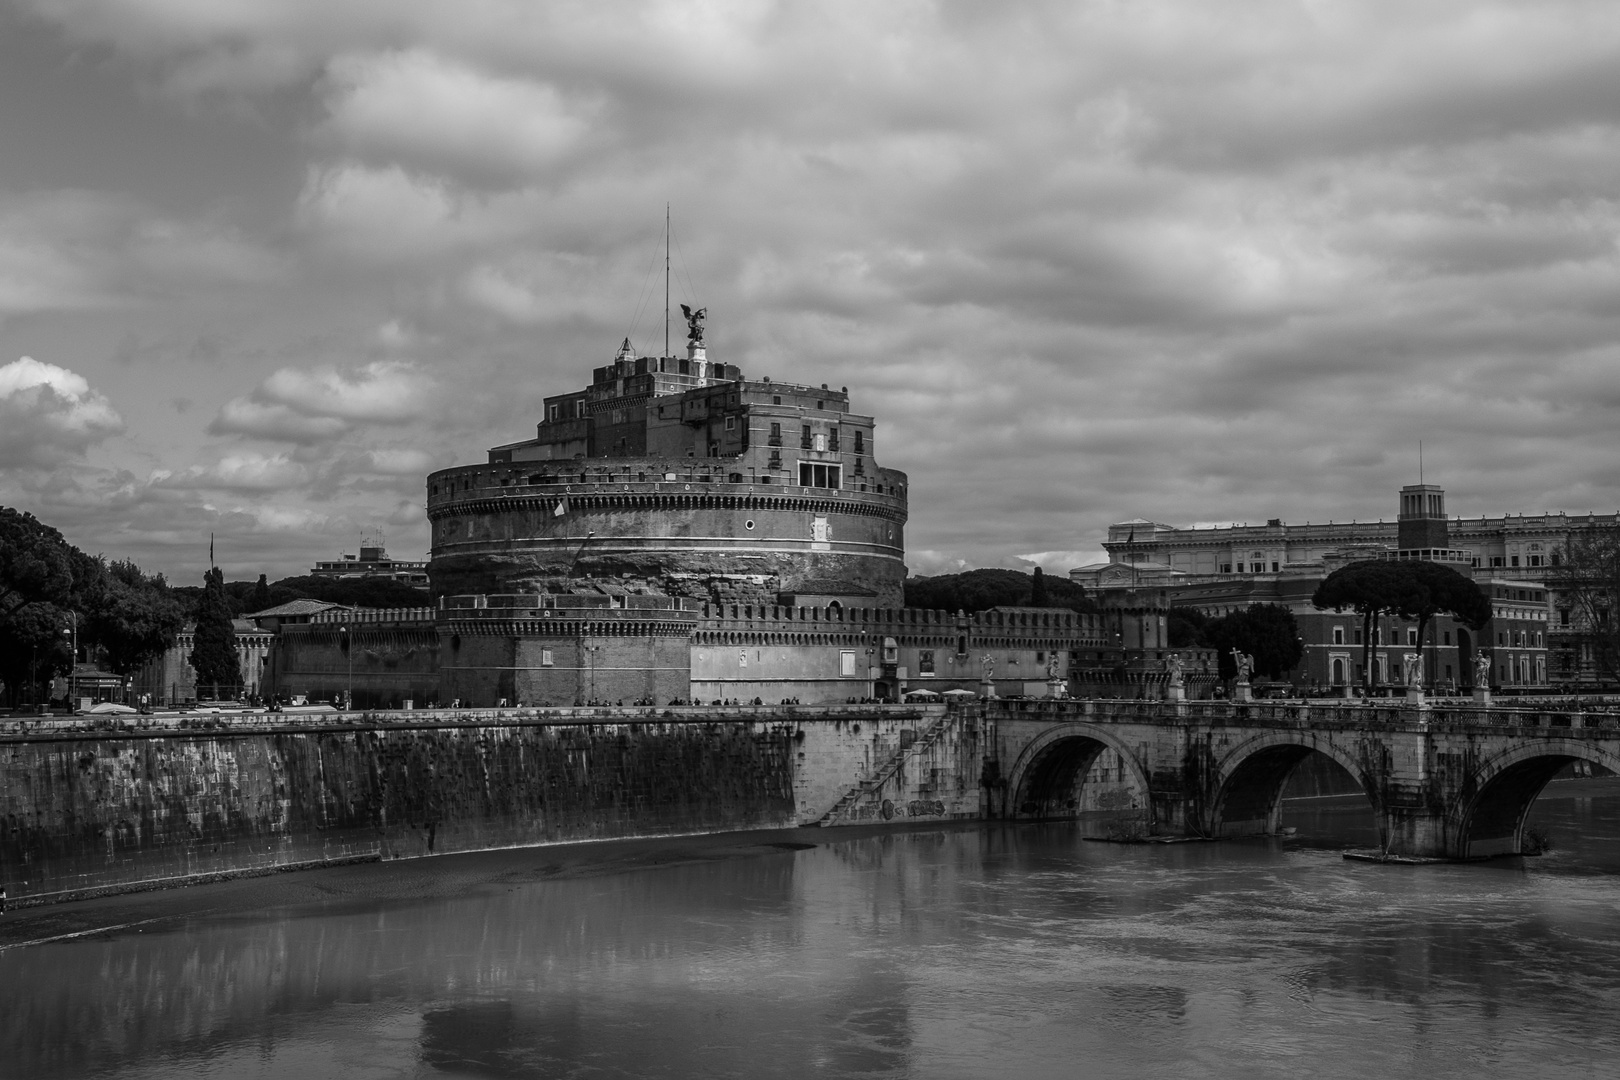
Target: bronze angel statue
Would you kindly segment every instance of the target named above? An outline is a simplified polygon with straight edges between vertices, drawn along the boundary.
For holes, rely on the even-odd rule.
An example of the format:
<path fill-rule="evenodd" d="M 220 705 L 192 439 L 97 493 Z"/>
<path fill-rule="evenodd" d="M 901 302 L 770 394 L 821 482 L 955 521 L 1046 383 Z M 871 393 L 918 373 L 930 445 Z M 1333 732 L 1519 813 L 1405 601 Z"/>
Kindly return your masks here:
<path fill-rule="evenodd" d="M 694 345 L 702 345 L 704 340 L 704 331 L 703 322 L 706 317 L 706 308 L 693 309 L 685 304 L 681 304 L 681 310 L 688 325 L 689 342 Z"/>

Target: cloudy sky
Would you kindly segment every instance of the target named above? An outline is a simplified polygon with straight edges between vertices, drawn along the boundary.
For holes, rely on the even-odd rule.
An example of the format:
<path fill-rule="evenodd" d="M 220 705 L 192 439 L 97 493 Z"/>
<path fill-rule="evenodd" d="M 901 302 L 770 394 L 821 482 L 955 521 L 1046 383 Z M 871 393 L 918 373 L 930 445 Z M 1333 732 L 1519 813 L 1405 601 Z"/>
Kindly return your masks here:
<path fill-rule="evenodd" d="M 0 3 L 0 503 L 28 508 L 82 546 L 196 582 L 214 531 L 228 578 L 292 575 L 378 531 L 396 556 L 424 555 L 423 475 L 530 433 L 543 396 L 581 386 L 626 336 L 648 353 L 662 346 L 661 245 L 665 202 L 675 216 L 675 298 L 708 306 L 710 355 L 757 376 L 848 386 L 857 409 L 878 417 L 878 460 L 911 473 L 910 564 L 918 572 L 1035 560 L 1058 572 L 1095 556 L 1107 523 L 1137 516 L 1176 523 L 1388 517 L 1424 443 L 1426 478 L 1446 486 L 1453 513 L 1616 510 L 1620 495 L 1620 4 L 1484 2 L 622 3 L 515 0 L 13 0 Z"/>

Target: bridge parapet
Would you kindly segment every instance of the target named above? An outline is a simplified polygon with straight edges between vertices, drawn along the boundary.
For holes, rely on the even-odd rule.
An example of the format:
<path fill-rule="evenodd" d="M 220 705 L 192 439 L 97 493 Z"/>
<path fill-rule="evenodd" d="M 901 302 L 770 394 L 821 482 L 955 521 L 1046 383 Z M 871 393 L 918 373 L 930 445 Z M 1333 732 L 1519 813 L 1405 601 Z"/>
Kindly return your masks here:
<path fill-rule="evenodd" d="M 1354 702 L 1326 699 L 1243 702 L 1227 701 L 1195 701 L 1177 702 L 1137 699 L 992 699 L 968 702 L 964 707 L 982 709 L 987 718 L 1014 721 L 1050 720 L 1108 724 L 1145 724 L 1172 727 L 1206 727 L 1211 725 L 1379 730 L 1415 728 L 1620 730 L 1620 710 L 1560 710 L 1553 708 L 1511 708 L 1404 702 Z"/>

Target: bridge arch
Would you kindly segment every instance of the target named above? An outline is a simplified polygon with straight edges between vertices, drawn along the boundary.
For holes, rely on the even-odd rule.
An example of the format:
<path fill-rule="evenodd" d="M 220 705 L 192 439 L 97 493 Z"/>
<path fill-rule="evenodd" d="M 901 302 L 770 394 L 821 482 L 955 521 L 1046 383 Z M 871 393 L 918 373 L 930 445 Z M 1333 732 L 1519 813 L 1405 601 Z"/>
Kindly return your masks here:
<path fill-rule="evenodd" d="M 1520 853 L 1524 823 L 1533 804 L 1558 771 L 1574 760 L 1587 761 L 1620 774 L 1620 754 L 1575 738 L 1540 738 L 1522 743 L 1484 761 L 1462 787 L 1462 797 L 1454 804 L 1450 829 L 1453 851 L 1463 859 Z"/>
<path fill-rule="evenodd" d="M 1017 818 L 1074 817 L 1078 813 L 1069 796 L 1076 784 L 1084 778 L 1104 751 L 1116 752 L 1139 795 L 1136 806 L 1103 807 L 1150 827 L 1153 823 L 1151 795 L 1147 774 L 1133 750 L 1112 731 L 1089 723 L 1067 722 L 1042 731 L 1022 749 L 1008 776 L 1009 816 Z"/>
<path fill-rule="evenodd" d="M 1333 742 L 1303 731 L 1272 731 L 1254 737 L 1229 750 L 1215 765 L 1210 779 L 1203 821 L 1205 836 L 1220 837 L 1252 835 L 1275 832 L 1283 789 L 1295 768 L 1312 752 L 1322 753 L 1344 769 L 1361 786 L 1377 819 L 1381 837 L 1386 828 L 1377 793 L 1379 787 L 1370 779 L 1362 762 Z"/>

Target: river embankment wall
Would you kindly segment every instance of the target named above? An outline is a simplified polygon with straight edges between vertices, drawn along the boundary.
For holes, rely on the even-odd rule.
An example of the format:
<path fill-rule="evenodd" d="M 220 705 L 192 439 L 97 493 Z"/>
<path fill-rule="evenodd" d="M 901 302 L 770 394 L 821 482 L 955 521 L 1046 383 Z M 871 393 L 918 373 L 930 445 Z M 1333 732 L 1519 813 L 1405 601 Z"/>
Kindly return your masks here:
<path fill-rule="evenodd" d="M 851 791 L 866 791 L 879 773 L 885 796 L 916 818 L 976 817 L 978 765 L 966 715 L 941 708 L 875 705 L 745 709 L 491 710 L 320 715 L 264 714 L 33 722 L 0 730 L 0 878 L 13 902 L 30 903 L 311 866 L 585 840 L 787 827 L 818 822 Z"/>

